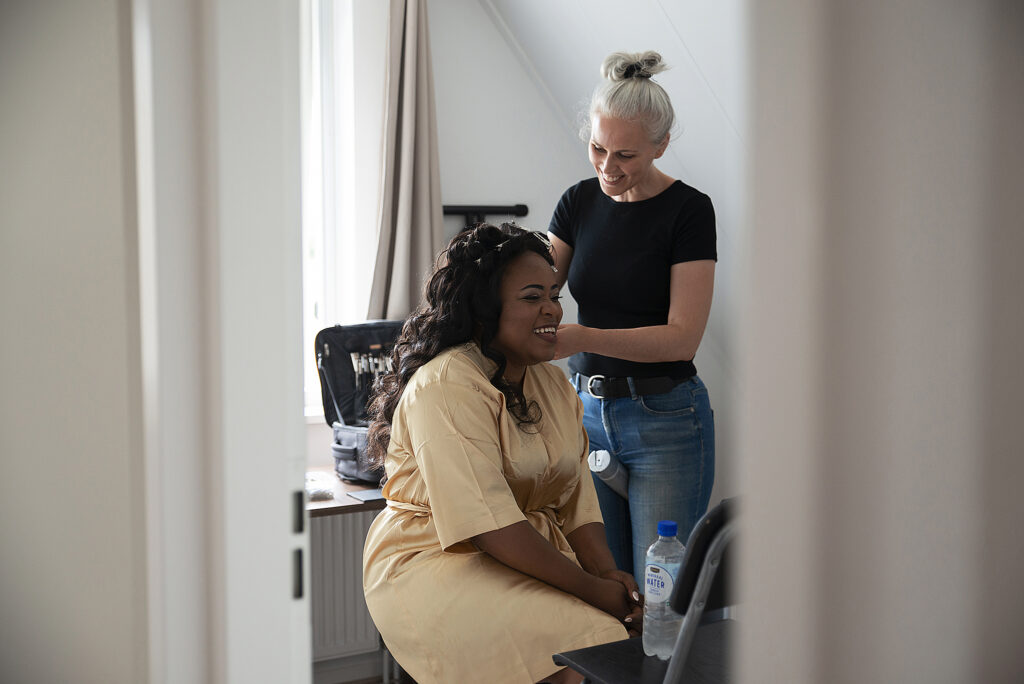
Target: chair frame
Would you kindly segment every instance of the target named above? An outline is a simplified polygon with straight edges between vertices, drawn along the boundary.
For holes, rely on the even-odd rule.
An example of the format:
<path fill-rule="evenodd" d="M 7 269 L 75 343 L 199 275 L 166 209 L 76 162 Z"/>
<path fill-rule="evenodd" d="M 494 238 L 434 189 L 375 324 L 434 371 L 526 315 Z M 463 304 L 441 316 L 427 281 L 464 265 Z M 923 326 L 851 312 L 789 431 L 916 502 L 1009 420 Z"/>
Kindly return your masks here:
<path fill-rule="evenodd" d="M 736 534 L 736 521 L 732 519 L 727 521 L 714 537 L 708 550 L 680 630 L 663 684 L 677 684 L 681 682 L 684 669 L 695 637 L 705 615 L 704 608 L 721 564 L 722 556 Z M 728 606 L 723 614 L 726 620 L 729 615 Z"/>

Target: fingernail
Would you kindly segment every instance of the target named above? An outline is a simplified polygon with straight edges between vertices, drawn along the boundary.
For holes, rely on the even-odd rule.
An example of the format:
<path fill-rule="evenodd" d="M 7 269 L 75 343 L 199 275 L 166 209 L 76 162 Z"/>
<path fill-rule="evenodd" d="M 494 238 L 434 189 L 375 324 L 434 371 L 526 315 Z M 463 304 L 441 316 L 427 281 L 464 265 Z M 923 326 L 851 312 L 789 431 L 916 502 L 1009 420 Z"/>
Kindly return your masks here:
<path fill-rule="evenodd" d="M 638 592 L 634 591 L 632 595 L 634 599 L 634 600 L 639 601 L 639 597 Z"/>
<path fill-rule="evenodd" d="M 628 623 L 631 622 L 632 622 L 632 618 L 630 617 L 626 617 L 624 621 Z"/>

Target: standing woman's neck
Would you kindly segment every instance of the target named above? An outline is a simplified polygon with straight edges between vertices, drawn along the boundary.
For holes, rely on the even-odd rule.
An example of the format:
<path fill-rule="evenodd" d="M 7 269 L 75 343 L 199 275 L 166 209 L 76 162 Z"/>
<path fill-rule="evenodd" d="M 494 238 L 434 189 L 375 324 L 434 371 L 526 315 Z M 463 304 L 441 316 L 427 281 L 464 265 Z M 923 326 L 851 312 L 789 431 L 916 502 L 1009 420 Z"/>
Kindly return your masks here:
<path fill-rule="evenodd" d="M 675 179 L 669 176 L 652 165 L 650 170 L 644 181 L 627 191 L 622 195 L 612 197 L 614 200 L 622 202 L 633 202 L 642 201 L 657 196 L 663 192 L 675 182 Z"/>

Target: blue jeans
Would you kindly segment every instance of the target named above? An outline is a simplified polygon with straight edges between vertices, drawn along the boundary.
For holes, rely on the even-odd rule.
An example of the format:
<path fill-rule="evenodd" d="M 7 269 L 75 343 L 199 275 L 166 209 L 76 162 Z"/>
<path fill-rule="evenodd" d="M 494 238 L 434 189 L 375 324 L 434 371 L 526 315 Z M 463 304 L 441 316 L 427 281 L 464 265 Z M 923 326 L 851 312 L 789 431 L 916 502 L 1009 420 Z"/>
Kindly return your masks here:
<path fill-rule="evenodd" d="M 647 547 L 657 538 L 657 523 L 661 520 L 674 520 L 678 526 L 678 537 L 685 544 L 691 529 L 707 510 L 713 484 L 715 443 L 713 415 L 706 387 L 699 377 L 693 376 L 666 393 L 629 398 L 603 399 L 592 397 L 573 377 L 584 408 L 584 425 L 589 437 L 591 451 L 603 449 L 613 454 L 629 471 L 628 502 L 594 475 L 594 480 L 612 554 L 619 569 L 632 573 L 642 588 Z"/>

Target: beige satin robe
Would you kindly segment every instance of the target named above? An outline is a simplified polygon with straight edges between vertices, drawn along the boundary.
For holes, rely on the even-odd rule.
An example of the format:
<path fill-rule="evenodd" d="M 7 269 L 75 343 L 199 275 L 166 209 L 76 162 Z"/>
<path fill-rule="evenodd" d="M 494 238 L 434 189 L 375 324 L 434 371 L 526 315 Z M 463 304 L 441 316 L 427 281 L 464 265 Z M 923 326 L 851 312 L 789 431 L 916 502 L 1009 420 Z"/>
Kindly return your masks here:
<path fill-rule="evenodd" d="M 565 536 L 585 523 L 602 521 L 586 458 L 589 444 L 581 423 L 582 405 L 560 369 L 548 363 L 527 368 L 523 394 L 539 404 L 544 419 L 533 433 L 523 432 L 505 408 L 505 398 L 487 379 L 496 367 L 472 342 L 446 351 L 418 370 L 404 392 L 395 413 L 385 467 L 389 478 L 383 490 L 389 504 L 371 524 L 364 550 L 364 590 L 369 610 L 389 650 L 418 684 L 472 682 L 532 684 L 557 670 L 551 658 L 554 653 L 626 638 L 628 634 L 615 618 L 560 590 L 510 568 L 477 550 L 469 538 L 525 520 L 573 561 L 577 561 Z"/>

